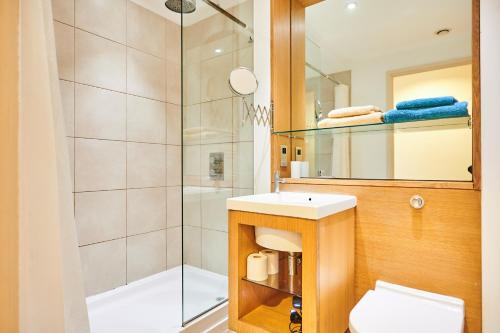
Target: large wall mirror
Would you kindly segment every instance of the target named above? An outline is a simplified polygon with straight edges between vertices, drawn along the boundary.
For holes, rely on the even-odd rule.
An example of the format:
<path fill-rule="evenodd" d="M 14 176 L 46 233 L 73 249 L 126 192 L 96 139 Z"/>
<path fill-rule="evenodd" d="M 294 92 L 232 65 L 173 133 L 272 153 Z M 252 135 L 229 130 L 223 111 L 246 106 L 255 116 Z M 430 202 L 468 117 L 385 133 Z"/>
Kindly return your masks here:
<path fill-rule="evenodd" d="M 474 0 L 415 1 L 363 0 L 324 0 L 305 7 L 301 15 L 291 15 L 291 97 L 290 136 L 295 147 L 300 146 L 304 152 L 302 158 L 309 162 L 309 177 L 361 179 L 389 179 L 469 182 L 473 180 L 474 94 L 475 80 L 480 80 L 474 73 L 473 16 Z"/>

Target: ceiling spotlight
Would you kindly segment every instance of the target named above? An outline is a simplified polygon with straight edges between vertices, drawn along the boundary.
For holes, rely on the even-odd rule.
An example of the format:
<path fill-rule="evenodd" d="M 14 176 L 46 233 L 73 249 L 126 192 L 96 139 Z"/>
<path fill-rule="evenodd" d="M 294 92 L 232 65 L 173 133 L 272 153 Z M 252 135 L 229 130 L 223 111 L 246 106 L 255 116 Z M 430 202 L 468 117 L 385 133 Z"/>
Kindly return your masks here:
<path fill-rule="evenodd" d="M 439 36 L 443 36 L 449 34 L 451 31 L 451 29 L 447 28 L 442 28 L 444 29 L 440 29 L 435 32 L 435 35 Z"/>
<path fill-rule="evenodd" d="M 222 51 L 222 49 L 218 48 L 217 47 L 214 51 L 215 53 L 220 54 Z"/>
<path fill-rule="evenodd" d="M 357 1 L 353 0 L 346 0 L 346 4 L 345 5 L 348 10 L 353 10 L 357 8 L 358 6 L 358 5 Z"/>

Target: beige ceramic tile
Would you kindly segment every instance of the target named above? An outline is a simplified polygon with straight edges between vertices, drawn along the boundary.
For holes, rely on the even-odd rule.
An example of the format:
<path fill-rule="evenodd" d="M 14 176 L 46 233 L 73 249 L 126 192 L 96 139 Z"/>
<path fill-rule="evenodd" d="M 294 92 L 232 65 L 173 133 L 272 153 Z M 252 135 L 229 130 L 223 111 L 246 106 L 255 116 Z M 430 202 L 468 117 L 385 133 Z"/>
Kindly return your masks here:
<path fill-rule="evenodd" d="M 183 143 L 185 146 L 190 145 L 196 145 L 201 143 L 201 135 L 202 131 L 201 126 L 201 104 L 192 105 L 183 107 L 184 112 L 183 113 Z"/>
<path fill-rule="evenodd" d="M 182 191 L 180 186 L 173 187 L 167 187 L 167 226 L 168 228 L 180 226 L 182 225 Z"/>
<path fill-rule="evenodd" d="M 75 0 L 75 17 L 76 27 L 110 39 L 117 42 L 124 43 L 125 41 L 126 23 L 126 0 L 108 0 L 104 1 L 100 0 Z"/>
<path fill-rule="evenodd" d="M 122 45 L 92 34 L 76 29 L 75 42 L 75 77 L 77 82 L 118 91 L 124 92 L 126 85 L 126 48 Z"/>
<path fill-rule="evenodd" d="M 200 81 L 201 77 L 201 64 L 197 62 L 190 64 L 183 64 L 182 82 L 183 86 L 182 95 L 182 101 L 184 106 L 189 106 L 201 103 L 201 86 L 202 82 Z"/>
<path fill-rule="evenodd" d="M 234 51 L 234 40 L 235 40 L 233 32 L 227 32 L 225 35 L 221 35 L 216 38 L 205 44 L 201 45 L 200 49 L 201 61 L 205 60 L 219 56 L 232 53 Z"/>
<path fill-rule="evenodd" d="M 75 139 L 73 138 L 68 137 L 67 139 L 68 153 L 70 171 L 71 181 L 72 191 L 74 191 L 74 187 L 75 169 L 75 152 L 74 154 L 75 146 Z"/>
<path fill-rule="evenodd" d="M 165 71 L 165 60 L 156 57 L 128 47 L 127 52 L 127 91 L 131 94 L 143 97 L 150 98 L 162 101 L 165 101 L 166 88 Z"/>
<path fill-rule="evenodd" d="M 254 173 L 253 166 L 253 142 L 240 142 L 233 144 L 233 186 L 240 188 L 254 188 L 253 177 Z"/>
<path fill-rule="evenodd" d="M 125 142 L 121 142 L 89 139 L 76 139 L 75 146 L 75 189 L 77 192 L 84 191 L 107 190 L 116 189 L 124 189 L 126 185 L 126 146 Z"/>
<path fill-rule="evenodd" d="M 165 146 L 160 144 L 152 144 L 127 142 L 127 188 L 158 187 L 166 185 L 165 173 Z"/>
<path fill-rule="evenodd" d="M 222 188 L 203 188 L 203 191 L 201 195 L 201 212 L 202 228 L 228 232 L 228 224 L 226 204 L 226 200 L 232 196 L 232 189 Z"/>
<path fill-rule="evenodd" d="M 201 101 L 203 102 L 231 97 L 232 95 L 228 83 L 228 78 L 233 66 L 232 54 L 227 54 L 206 60 L 201 63 Z"/>
<path fill-rule="evenodd" d="M 180 186 L 182 182 L 182 164 L 181 147 L 177 146 L 167 145 L 166 152 L 166 165 L 167 171 L 166 169 L 167 179 L 167 186 Z"/>
<path fill-rule="evenodd" d="M 52 4 L 53 16 L 54 20 L 56 20 L 70 25 L 74 25 L 74 0 L 52 0 Z"/>
<path fill-rule="evenodd" d="M 128 95 L 127 98 L 127 139 L 131 141 L 155 143 L 167 143 L 166 124 L 167 120 L 166 109 L 166 105 L 164 102 Z"/>
<path fill-rule="evenodd" d="M 251 69 L 253 69 L 253 46 L 249 46 L 239 50 L 233 53 L 233 64 L 234 68 L 239 67 L 245 67 Z"/>
<path fill-rule="evenodd" d="M 166 228 L 166 215 L 167 201 L 166 190 L 163 186 L 159 188 L 131 189 L 127 190 L 127 235 L 131 235 L 155 231 Z"/>
<path fill-rule="evenodd" d="M 181 74 L 181 64 L 167 60 L 166 63 L 166 98 L 167 102 L 179 105 L 181 104 L 181 85 L 182 81 Z"/>
<path fill-rule="evenodd" d="M 181 110 L 181 106 L 167 103 L 166 108 L 166 114 L 167 134 L 166 132 L 167 138 L 167 144 L 174 145 L 181 145 L 182 141 L 181 135 L 182 129 L 182 123 L 181 121 L 182 117 Z"/>
<path fill-rule="evenodd" d="M 118 191 L 104 191 L 77 193 L 75 195 L 75 217 L 77 229 L 77 233 L 80 246 L 95 243 L 126 237 L 126 193 L 123 189 Z"/>
<path fill-rule="evenodd" d="M 233 197 L 246 196 L 251 195 L 255 194 L 254 193 L 253 189 L 243 189 L 233 188 Z"/>
<path fill-rule="evenodd" d="M 225 143 L 232 142 L 233 137 L 232 132 L 233 121 L 232 98 L 228 98 L 224 99 L 201 104 L 201 121 L 202 133 L 201 140 L 204 144 L 209 143 Z"/>
<path fill-rule="evenodd" d="M 73 81 L 75 76 L 75 52 L 74 54 L 75 45 L 74 28 L 65 24 L 54 21 L 54 29 L 56 46 L 57 62 L 58 66 L 59 78 L 71 81 Z"/>
<path fill-rule="evenodd" d="M 201 188 L 197 186 L 183 186 L 183 225 L 194 226 L 201 227 Z"/>
<path fill-rule="evenodd" d="M 201 228 L 197 227 L 187 226 L 183 226 L 183 240 L 184 238 L 183 247 L 183 252 L 184 264 L 185 264 L 201 268 Z"/>
<path fill-rule="evenodd" d="M 60 80 L 60 90 L 63 109 L 64 115 L 65 124 L 66 136 L 74 136 L 74 84 L 75 83 L 63 80 Z"/>
<path fill-rule="evenodd" d="M 239 97 L 233 97 L 233 141 L 253 141 L 254 126 L 254 122 L 247 116 L 247 112 L 243 104 L 243 99 Z M 246 101 L 249 106 L 253 103 L 253 97 L 250 96 L 245 98 Z"/>
<path fill-rule="evenodd" d="M 176 227 L 167 229 L 167 269 L 173 268 L 182 264 L 182 227 Z"/>
<path fill-rule="evenodd" d="M 192 145 L 190 146 L 184 146 L 183 149 L 184 152 L 183 157 L 183 178 L 185 186 L 195 186 L 199 187 L 201 184 L 201 145 Z"/>
<path fill-rule="evenodd" d="M 106 89 L 92 87 L 86 85 L 76 84 L 75 95 L 75 114 L 76 136 L 80 137 L 119 140 L 125 140 L 126 136 L 126 94 L 111 91 Z"/>
<path fill-rule="evenodd" d="M 219 187 L 232 187 L 232 143 L 226 143 L 222 144 L 217 144 L 201 145 L 201 182 L 202 186 Z M 223 158 L 223 176 L 221 179 L 212 177 L 210 175 L 210 162 L 211 154 L 218 154 L 222 152 Z"/>
<path fill-rule="evenodd" d="M 165 20 L 165 25 L 166 35 L 165 33 L 166 41 L 165 43 L 166 47 L 166 59 L 172 62 L 180 64 L 182 59 L 181 52 L 182 45 L 181 36 L 181 26 L 169 20 Z"/>
<path fill-rule="evenodd" d="M 158 273 L 166 269 L 166 230 L 161 230 L 159 231 L 133 236 L 127 238 L 127 283 Z"/>
<path fill-rule="evenodd" d="M 225 232 L 202 229 L 202 268 L 222 275 L 227 275 L 228 269 L 228 234 Z"/>
<path fill-rule="evenodd" d="M 88 296 L 103 292 L 126 284 L 126 244 L 125 239 L 120 239 L 111 241 L 80 247 L 80 255 L 82 263 L 82 268 L 86 294 Z"/>
<path fill-rule="evenodd" d="M 138 5 L 131 1 L 128 1 L 127 10 L 127 45 L 153 55 L 163 58 L 165 57 L 165 44 L 166 40 L 165 35 L 165 19 L 143 7 Z"/>

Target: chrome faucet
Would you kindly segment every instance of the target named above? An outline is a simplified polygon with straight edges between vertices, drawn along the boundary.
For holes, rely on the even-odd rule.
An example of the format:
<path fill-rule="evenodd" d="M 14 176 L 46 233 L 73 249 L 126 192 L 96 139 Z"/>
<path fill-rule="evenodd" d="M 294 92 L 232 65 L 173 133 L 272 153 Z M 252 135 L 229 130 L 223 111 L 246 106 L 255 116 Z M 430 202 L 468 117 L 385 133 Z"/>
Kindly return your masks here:
<path fill-rule="evenodd" d="M 285 181 L 284 180 L 280 178 L 280 174 L 279 170 L 276 170 L 274 174 L 274 191 L 275 193 L 279 193 L 280 191 L 279 184 L 281 183 L 285 183 Z"/>

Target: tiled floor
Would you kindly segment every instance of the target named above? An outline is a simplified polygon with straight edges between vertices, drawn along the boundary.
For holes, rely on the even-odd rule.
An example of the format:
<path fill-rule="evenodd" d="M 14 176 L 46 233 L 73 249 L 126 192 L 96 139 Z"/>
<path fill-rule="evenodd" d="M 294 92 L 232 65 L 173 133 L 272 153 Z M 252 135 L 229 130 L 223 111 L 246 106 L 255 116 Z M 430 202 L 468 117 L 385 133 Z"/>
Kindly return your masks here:
<path fill-rule="evenodd" d="M 227 297 L 227 277 L 197 268 L 184 265 L 184 286 L 182 284 L 182 270 L 180 266 L 137 281 L 125 286 L 97 295 L 87 298 L 88 309 L 92 333 L 172 333 L 179 332 L 181 328 L 183 304 L 182 299 L 182 291 L 184 287 L 184 319 L 191 318 L 216 305 Z"/>

